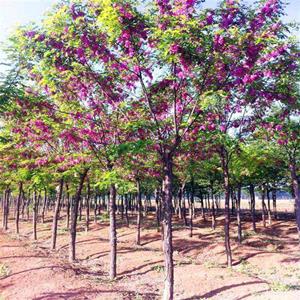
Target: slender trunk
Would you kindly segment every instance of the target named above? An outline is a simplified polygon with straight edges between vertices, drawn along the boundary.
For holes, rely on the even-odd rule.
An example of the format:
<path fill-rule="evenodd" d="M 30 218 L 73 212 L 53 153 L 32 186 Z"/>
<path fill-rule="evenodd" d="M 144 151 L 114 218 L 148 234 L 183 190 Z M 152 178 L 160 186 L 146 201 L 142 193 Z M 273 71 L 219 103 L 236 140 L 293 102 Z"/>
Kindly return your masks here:
<path fill-rule="evenodd" d="M 72 205 L 71 214 L 71 221 L 70 232 L 69 251 L 69 261 L 72 262 L 75 260 L 76 256 L 76 233 L 77 225 L 78 209 L 82 191 L 83 186 L 86 175 L 87 175 L 88 169 L 85 169 L 81 175 L 80 173 L 80 179 L 78 187 L 76 193 L 75 198 L 74 196 Z"/>
<path fill-rule="evenodd" d="M 63 190 L 63 186 L 64 182 L 62 177 L 59 182 L 59 188 L 55 205 L 55 209 L 53 217 L 52 230 L 52 247 L 51 245 L 52 250 L 56 249 L 57 232 L 57 228 L 59 216 L 60 204 L 62 197 Z"/>
<path fill-rule="evenodd" d="M 193 220 L 194 214 L 193 210 L 194 200 L 194 183 L 192 178 L 191 185 L 191 191 L 189 205 L 189 217 L 190 225 L 189 223 L 190 231 L 189 236 L 192 237 L 193 237 Z"/>
<path fill-rule="evenodd" d="M 128 208 L 128 194 L 125 194 L 125 200 L 124 198 L 125 202 L 125 208 L 124 206 L 125 211 L 125 215 L 126 223 L 127 227 L 129 227 L 129 223 Z"/>
<path fill-rule="evenodd" d="M 263 226 L 265 229 L 266 225 L 265 212 L 265 206 L 266 208 L 265 201 L 265 187 L 263 187 L 262 196 L 262 218 Z"/>
<path fill-rule="evenodd" d="M 161 231 L 160 230 L 160 213 L 161 215 L 160 206 L 161 208 L 160 201 L 160 196 L 159 189 L 156 189 L 155 194 L 156 211 L 156 222 L 157 232 Z"/>
<path fill-rule="evenodd" d="M 238 233 L 238 241 L 241 245 L 242 239 L 242 232 L 241 215 L 241 207 L 240 209 L 241 201 L 241 187 L 239 184 L 238 188 L 237 193 L 236 205 L 237 203 L 237 217 Z"/>
<path fill-rule="evenodd" d="M 67 195 L 66 197 L 67 201 L 66 216 L 66 228 L 68 228 L 69 230 L 70 220 L 70 214 L 71 202 L 69 190 L 68 184 L 66 184 L 66 191 Z"/>
<path fill-rule="evenodd" d="M 89 230 L 90 216 L 90 201 L 91 193 L 90 184 L 88 181 L 87 188 L 86 207 L 86 213 L 85 224 L 85 228 L 86 234 Z"/>
<path fill-rule="evenodd" d="M 215 230 L 216 226 L 216 221 L 215 208 L 214 193 L 213 187 L 213 183 L 211 183 L 211 191 L 212 207 L 212 229 Z"/>
<path fill-rule="evenodd" d="M 33 239 L 36 240 L 37 240 L 37 205 L 38 201 L 37 197 L 38 198 L 36 189 L 34 190 L 33 201 Z"/>
<path fill-rule="evenodd" d="M 123 221 L 124 217 L 124 195 L 121 195 L 121 204 L 120 208 L 121 212 L 121 218 Z"/>
<path fill-rule="evenodd" d="M 205 222 L 205 219 L 206 221 L 205 216 L 204 201 L 202 192 L 200 190 L 200 195 L 201 209 L 201 214 L 202 218 Z"/>
<path fill-rule="evenodd" d="M 19 193 L 16 204 L 16 215 L 15 219 L 16 229 L 16 233 L 19 234 L 19 221 L 20 209 L 20 205 L 23 192 L 23 184 L 21 181 L 19 184 Z"/>
<path fill-rule="evenodd" d="M 296 220 L 298 229 L 299 239 L 300 237 L 300 193 L 299 184 L 300 178 L 298 175 L 297 177 L 296 165 L 296 161 L 293 159 L 292 159 L 289 166 L 291 174 L 292 184 L 295 200 L 295 206 Z"/>
<path fill-rule="evenodd" d="M 10 190 L 8 189 L 6 189 L 4 194 L 3 203 L 3 228 L 4 230 L 8 230 L 8 226 L 9 210 L 9 204 Z"/>
<path fill-rule="evenodd" d="M 273 188 L 272 191 L 273 209 L 273 215 L 275 220 L 277 220 L 277 212 L 276 197 L 276 188 Z"/>
<path fill-rule="evenodd" d="M 255 191 L 253 183 L 252 185 L 251 183 L 249 189 L 250 195 L 250 199 L 251 211 L 252 223 L 253 231 L 256 232 L 256 218 L 255 213 L 256 215 L 255 210 Z"/>
<path fill-rule="evenodd" d="M 116 269 L 117 249 L 117 244 L 116 223 L 116 188 L 114 184 L 111 184 L 110 188 L 109 201 L 109 206 L 110 226 L 110 278 L 111 280 L 115 279 L 116 275 Z"/>
<path fill-rule="evenodd" d="M 172 233 L 172 158 L 166 157 L 164 163 L 165 163 L 164 168 L 163 190 L 162 209 L 162 215 L 163 237 L 163 246 L 165 270 L 163 300 L 173 300 L 174 284 L 174 273 L 173 256 Z"/>
<path fill-rule="evenodd" d="M 272 224 L 271 210 L 270 197 L 270 190 L 268 187 L 266 192 L 267 194 L 267 205 L 268 221 L 268 225 L 271 226 Z"/>
<path fill-rule="evenodd" d="M 94 198 L 94 223 L 97 224 L 97 216 L 98 204 L 97 199 L 98 201 L 98 195 L 96 194 Z"/>
<path fill-rule="evenodd" d="M 44 200 L 42 210 L 41 220 L 43 224 L 45 221 L 45 212 L 47 205 L 47 190 L 45 187 L 44 192 Z"/>
<path fill-rule="evenodd" d="M 221 153 L 221 159 L 223 171 L 224 181 L 225 201 L 225 223 L 224 227 L 225 233 L 225 247 L 227 259 L 227 266 L 230 267 L 232 266 L 232 257 L 230 241 L 230 210 L 229 206 L 230 198 L 230 189 L 229 180 L 228 159 L 228 154 L 225 148 L 223 146 Z"/>
<path fill-rule="evenodd" d="M 140 240 L 141 222 L 141 212 L 142 200 L 142 196 L 140 187 L 140 183 L 139 178 L 136 183 L 137 185 L 137 225 L 136 240 L 136 244 L 139 245 L 140 245 Z"/>

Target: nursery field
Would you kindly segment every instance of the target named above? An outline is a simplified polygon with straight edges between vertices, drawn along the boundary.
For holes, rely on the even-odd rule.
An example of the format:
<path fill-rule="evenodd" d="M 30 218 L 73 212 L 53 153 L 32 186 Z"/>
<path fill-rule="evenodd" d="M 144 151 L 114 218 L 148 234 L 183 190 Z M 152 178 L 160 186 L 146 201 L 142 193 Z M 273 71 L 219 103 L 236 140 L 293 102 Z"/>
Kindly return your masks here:
<path fill-rule="evenodd" d="M 155 229 L 152 212 L 143 219 L 140 247 L 135 245 L 135 218 L 130 217 L 129 229 L 119 215 L 117 219 L 118 227 L 118 267 L 116 280 L 109 280 L 107 272 L 109 263 L 109 235 L 107 215 L 103 213 L 98 219 L 96 225 L 92 220 L 89 233 L 85 232 L 84 216 L 78 226 L 77 259 L 73 264 L 67 263 L 68 231 L 65 226 L 65 217 L 60 218 L 58 227 L 57 250 L 51 252 L 51 228 L 52 218 L 48 214 L 44 224 L 38 224 L 38 241 L 32 241 L 32 223 L 22 220 L 20 225 L 22 229 L 20 235 L 15 235 L 13 230 L 0 234 L 0 282 L 1 300 L 62 299 L 160 299 L 164 276 L 163 268 L 163 255 L 161 249 L 161 234 Z M 174 221 L 174 237 L 175 290 L 174 299 L 263 299 L 294 300 L 300 298 L 300 252 L 296 225 L 293 216 L 293 202 L 288 200 L 278 200 L 278 220 L 272 221 L 272 225 L 263 229 L 258 212 L 257 233 L 252 232 L 250 218 L 245 214 L 243 225 L 244 242 L 240 246 L 236 240 L 235 219 L 232 220 L 232 241 L 233 267 L 227 269 L 224 248 L 223 214 L 218 217 L 216 230 L 211 229 L 209 216 L 203 221 L 196 208 L 193 237 L 189 238 L 189 231 L 177 217 Z M 242 200 L 242 207 L 247 207 L 248 203 Z M 14 227 L 12 221 L 8 227 Z"/>

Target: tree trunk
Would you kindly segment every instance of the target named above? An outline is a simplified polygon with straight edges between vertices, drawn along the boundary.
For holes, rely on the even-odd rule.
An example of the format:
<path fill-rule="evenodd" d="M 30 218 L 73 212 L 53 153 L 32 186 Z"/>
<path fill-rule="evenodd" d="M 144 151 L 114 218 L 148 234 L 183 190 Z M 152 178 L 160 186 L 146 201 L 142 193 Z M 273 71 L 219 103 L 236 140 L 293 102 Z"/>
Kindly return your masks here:
<path fill-rule="evenodd" d="M 37 240 L 37 207 L 38 201 L 37 197 L 38 198 L 36 189 L 34 190 L 33 201 L 33 239 L 36 240 Z"/>
<path fill-rule="evenodd" d="M 161 231 L 160 230 L 160 217 L 161 213 L 160 196 L 159 189 L 157 188 L 155 192 L 155 196 L 156 210 L 156 220 L 157 232 Z"/>
<path fill-rule="evenodd" d="M 251 183 L 249 189 L 250 195 L 250 199 L 251 211 L 252 223 L 253 231 L 256 232 L 256 224 L 255 207 L 255 194 L 254 185 L 252 184 Z"/>
<path fill-rule="evenodd" d="M 47 205 L 47 190 L 45 187 L 44 192 L 44 200 L 42 210 L 41 220 L 43 224 L 45 221 L 45 213 Z"/>
<path fill-rule="evenodd" d="M 57 232 L 57 228 L 59 216 L 60 204 L 62 197 L 64 181 L 62 177 L 59 182 L 59 188 L 55 205 L 55 209 L 53 217 L 52 230 L 52 247 L 51 245 L 52 250 L 56 249 Z"/>
<path fill-rule="evenodd" d="M 206 220 L 205 217 L 204 202 L 203 195 L 201 191 L 200 190 L 200 195 L 201 209 L 201 215 L 203 220 L 205 221 Z"/>
<path fill-rule="evenodd" d="M 16 204 L 16 214 L 15 221 L 16 229 L 16 233 L 19 234 L 19 221 L 20 209 L 20 205 L 23 192 L 23 184 L 21 181 L 19 184 L 19 193 Z"/>
<path fill-rule="evenodd" d="M 266 225 L 265 210 L 266 205 L 265 204 L 265 187 L 263 187 L 262 194 L 262 218 L 263 226 L 265 229 Z"/>
<path fill-rule="evenodd" d="M 111 280 L 115 279 L 116 275 L 116 268 L 117 248 L 117 244 L 116 223 L 116 188 L 114 184 L 111 184 L 110 188 L 109 201 L 109 206 L 110 226 L 110 278 Z"/>
<path fill-rule="evenodd" d="M 266 191 L 267 195 L 267 205 L 268 221 L 268 225 L 271 226 L 272 224 L 271 210 L 270 197 L 270 190 L 268 187 Z"/>
<path fill-rule="evenodd" d="M 172 163 L 172 158 L 166 157 L 164 160 L 164 170 L 163 187 L 162 210 L 162 215 L 163 237 L 163 246 L 165 270 L 163 300 L 173 300 L 174 282 L 174 273 L 173 256 L 172 233 Z"/>
<path fill-rule="evenodd" d="M 277 201 L 276 196 L 276 188 L 273 188 L 272 191 L 273 209 L 273 215 L 275 220 L 277 220 L 277 210 L 276 199 Z"/>
<path fill-rule="evenodd" d="M 189 223 L 190 229 L 189 237 L 193 237 L 193 221 L 194 213 L 193 209 L 194 203 L 194 182 L 192 178 L 191 183 L 191 189 L 189 205 L 189 217 L 190 225 Z"/>
<path fill-rule="evenodd" d="M 124 201 L 125 199 L 125 207 L 124 205 L 125 215 L 126 223 L 127 227 L 129 227 L 129 223 L 128 208 L 128 194 L 125 194 L 124 198 L 125 197 Z"/>
<path fill-rule="evenodd" d="M 85 226 L 85 232 L 87 233 L 89 231 L 90 215 L 90 201 L 91 193 L 90 184 L 88 181 L 87 188 L 86 207 L 86 211 Z"/>
<path fill-rule="evenodd" d="M 136 183 L 137 187 L 137 225 L 136 240 L 136 244 L 139 245 L 140 245 L 140 239 L 141 221 L 141 212 L 142 200 L 142 196 L 140 187 L 140 183 L 139 178 Z"/>
<path fill-rule="evenodd" d="M 300 240 L 300 193 L 299 184 L 300 178 L 297 174 L 296 167 L 296 163 L 295 159 L 292 159 L 290 162 L 289 166 L 291 174 L 292 184 L 295 200 L 295 207 L 296 219 L 298 230 L 299 238 Z"/>
<path fill-rule="evenodd" d="M 66 197 L 67 201 L 66 216 L 66 228 L 68 228 L 69 230 L 70 220 L 70 214 L 71 202 L 69 190 L 68 184 L 66 184 L 66 193 L 67 193 Z"/>
<path fill-rule="evenodd" d="M 223 146 L 221 153 L 221 159 L 223 172 L 224 180 L 225 201 L 225 223 L 224 227 L 225 233 L 225 247 L 227 259 L 227 266 L 230 267 L 232 266 L 232 257 L 230 241 L 230 210 L 229 206 L 230 198 L 230 187 L 229 180 L 228 159 L 228 154 L 225 148 Z"/>
<path fill-rule="evenodd" d="M 69 261 L 72 262 L 75 260 L 76 256 L 76 235 L 77 223 L 78 211 L 79 203 L 81 196 L 83 186 L 86 175 L 87 175 L 88 169 L 85 169 L 80 175 L 80 179 L 76 194 L 73 200 L 71 211 L 71 222 L 70 231 L 69 252 Z"/>
<path fill-rule="evenodd" d="M 241 207 L 240 209 L 241 201 L 241 187 L 239 184 L 237 192 L 237 198 L 236 202 L 237 206 L 237 217 L 238 233 L 238 241 L 241 245 L 242 239 L 242 232 L 241 215 Z"/>
<path fill-rule="evenodd" d="M 212 207 L 212 229 L 215 230 L 216 226 L 216 221 L 215 206 L 214 196 L 213 183 L 211 183 L 211 191 Z"/>

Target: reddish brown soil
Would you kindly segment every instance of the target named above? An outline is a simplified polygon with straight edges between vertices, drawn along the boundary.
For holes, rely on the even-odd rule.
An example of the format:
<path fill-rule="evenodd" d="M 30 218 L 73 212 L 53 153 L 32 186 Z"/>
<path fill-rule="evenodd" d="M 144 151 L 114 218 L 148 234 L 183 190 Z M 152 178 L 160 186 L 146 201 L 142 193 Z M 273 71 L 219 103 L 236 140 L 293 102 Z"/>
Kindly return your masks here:
<path fill-rule="evenodd" d="M 134 244 L 135 234 L 134 217 L 131 218 L 130 228 L 125 227 L 123 222 L 119 219 L 118 240 L 118 279 L 113 282 L 108 280 L 107 272 L 109 261 L 108 228 L 107 220 L 92 224 L 89 233 L 84 232 L 84 221 L 80 222 L 77 244 L 77 262 L 71 266 L 67 261 L 68 234 L 65 228 L 65 220 L 61 218 L 56 251 L 50 251 L 51 221 L 50 213 L 46 223 L 38 225 L 38 243 L 31 239 L 32 231 L 30 222 L 21 221 L 21 235 L 15 236 L 13 220 L 9 224 L 10 230 L 6 233 L 0 232 L 0 300 L 55 299 L 161 299 L 164 274 L 160 235 L 153 226 L 152 215 L 143 220 L 142 245 L 138 247 Z M 300 254 L 296 228 L 294 220 L 284 219 L 287 215 L 281 214 L 279 220 L 273 222 L 271 227 L 263 228 L 260 220 L 257 225 L 259 233 L 253 234 L 249 221 L 243 224 L 245 239 L 242 246 L 237 245 L 235 222 L 232 223 L 232 245 L 234 264 L 232 269 L 226 268 L 223 241 L 222 217 L 218 218 L 217 230 L 211 231 L 209 221 L 204 222 L 200 217 L 196 219 L 193 239 L 188 237 L 189 229 L 183 227 L 180 220 L 175 220 L 174 229 L 175 289 L 175 299 L 185 300 L 190 299 L 223 299 L 227 300 L 256 299 L 300 299 Z M 291 209 L 290 203 L 287 208 L 282 205 L 278 205 L 282 211 Z"/>

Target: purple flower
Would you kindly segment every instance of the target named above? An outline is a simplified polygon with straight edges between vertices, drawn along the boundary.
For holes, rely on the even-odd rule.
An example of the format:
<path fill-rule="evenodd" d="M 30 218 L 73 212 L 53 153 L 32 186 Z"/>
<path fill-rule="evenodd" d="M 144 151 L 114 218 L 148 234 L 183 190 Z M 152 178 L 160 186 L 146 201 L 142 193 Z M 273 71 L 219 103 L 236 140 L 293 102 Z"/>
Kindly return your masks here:
<path fill-rule="evenodd" d="M 170 52 L 173 54 L 179 53 L 180 49 L 180 46 L 177 44 L 172 44 L 170 47 Z"/>

